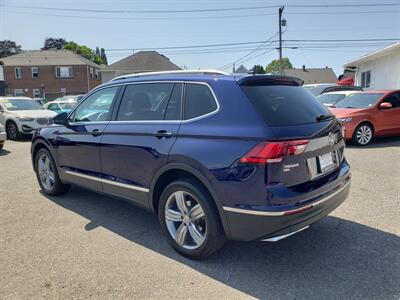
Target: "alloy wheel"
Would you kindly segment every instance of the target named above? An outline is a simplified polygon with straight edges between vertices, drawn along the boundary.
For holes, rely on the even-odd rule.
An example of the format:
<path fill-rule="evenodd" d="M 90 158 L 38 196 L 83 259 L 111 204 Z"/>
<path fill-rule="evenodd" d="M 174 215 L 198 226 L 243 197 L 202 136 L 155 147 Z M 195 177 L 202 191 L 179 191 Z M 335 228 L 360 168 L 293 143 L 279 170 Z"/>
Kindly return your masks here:
<path fill-rule="evenodd" d="M 15 124 L 13 123 L 9 123 L 7 126 L 7 133 L 8 137 L 12 140 L 16 140 L 17 139 L 18 131 L 18 130 Z"/>
<path fill-rule="evenodd" d="M 362 125 L 358 130 L 356 134 L 357 142 L 358 140 L 359 144 L 364 145 L 368 144 L 371 141 L 372 137 L 372 132 L 371 128 L 367 125 Z"/>
<path fill-rule="evenodd" d="M 55 177 L 54 168 L 52 162 L 48 156 L 44 154 L 42 154 L 39 159 L 38 162 L 38 172 L 41 183 L 43 187 L 46 191 L 50 191 L 53 189 L 55 182 Z"/>
<path fill-rule="evenodd" d="M 176 191 L 169 196 L 165 206 L 165 220 L 168 231 L 171 236 L 179 246 L 191 250 L 199 248 L 205 241 L 207 233 L 205 214 L 201 206 L 194 196 L 184 191 Z"/>

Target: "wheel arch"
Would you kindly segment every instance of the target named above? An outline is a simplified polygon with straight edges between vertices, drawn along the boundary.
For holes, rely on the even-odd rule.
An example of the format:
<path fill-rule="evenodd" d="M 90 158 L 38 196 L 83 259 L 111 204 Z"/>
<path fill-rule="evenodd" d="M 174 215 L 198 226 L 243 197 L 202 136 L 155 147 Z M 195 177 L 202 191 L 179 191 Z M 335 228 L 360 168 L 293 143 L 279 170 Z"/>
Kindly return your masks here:
<path fill-rule="evenodd" d="M 54 160 L 55 158 L 54 154 L 53 152 L 48 141 L 43 138 L 39 137 L 37 137 L 32 141 L 31 152 L 32 163 L 34 167 L 34 164 L 35 158 L 38 151 L 43 148 L 47 149 L 51 154 L 53 157 Z"/>
<path fill-rule="evenodd" d="M 215 190 L 207 178 L 203 175 L 197 170 L 189 166 L 183 164 L 177 163 L 170 163 L 161 168 L 156 174 L 153 179 L 150 187 L 149 196 L 149 207 L 153 212 L 157 214 L 158 206 L 159 199 L 164 188 L 170 183 L 181 178 L 189 178 L 197 182 L 204 187 L 211 197 L 218 211 L 219 216 L 226 236 L 230 238 L 230 233 L 228 223 L 223 212 L 223 207 Z"/>

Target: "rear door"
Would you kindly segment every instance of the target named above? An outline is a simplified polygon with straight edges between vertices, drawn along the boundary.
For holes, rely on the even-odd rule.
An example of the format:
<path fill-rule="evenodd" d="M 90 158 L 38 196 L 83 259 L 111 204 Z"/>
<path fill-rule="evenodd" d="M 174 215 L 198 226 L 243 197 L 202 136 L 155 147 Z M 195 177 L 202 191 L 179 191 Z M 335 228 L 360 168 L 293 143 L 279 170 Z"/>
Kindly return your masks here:
<path fill-rule="evenodd" d="M 103 182 L 103 191 L 115 195 L 132 200 L 138 204 L 146 206 L 148 198 L 148 188 L 155 173 L 167 160 L 168 154 L 176 139 L 181 122 L 181 111 L 182 83 L 168 82 L 158 82 L 156 83 L 138 83 L 126 85 L 119 107 L 109 125 L 105 128 L 101 152 L 102 172 L 107 180 Z"/>
<path fill-rule="evenodd" d="M 299 86 L 270 85 L 256 85 L 242 86 L 242 88 L 260 115 L 277 136 L 276 142 L 304 142 L 307 146 L 299 154 L 285 156 L 282 161 L 272 163 L 267 165 L 267 184 L 282 184 L 286 186 L 293 186 L 314 180 L 337 170 L 343 158 L 344 143 L 341 132 L 341 125 L 325 106 L 303 88 Z"/>

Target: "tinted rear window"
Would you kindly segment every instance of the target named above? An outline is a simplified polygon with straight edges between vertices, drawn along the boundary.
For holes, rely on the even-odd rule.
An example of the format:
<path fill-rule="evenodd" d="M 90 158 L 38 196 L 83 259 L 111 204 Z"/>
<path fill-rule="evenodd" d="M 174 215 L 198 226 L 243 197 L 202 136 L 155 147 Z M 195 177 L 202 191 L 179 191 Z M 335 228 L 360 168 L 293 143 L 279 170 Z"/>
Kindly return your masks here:
<path fill-rule="evenodd" d="M 268 125 L 275 126 L 296 125 L 317 122 L 317 117 L 324 115 L 330 115 L 329 110 L 307 91 L 303 87 L 293 86 L 273 86 L 270 85 L 266 86 L 242 86 L 242 88 L 259 113 Z"/>
<path fill-rule="evenodd" d="M 185 120 L 194 118 L 205 115 L 216 110 L 217 109 L 217 105 L 210 89 L 208 86 L 201 84 L 193 84 L 189 83 L 191 84 L 186 84 L 185 91 L 185 108 L 184 112 Z"/>

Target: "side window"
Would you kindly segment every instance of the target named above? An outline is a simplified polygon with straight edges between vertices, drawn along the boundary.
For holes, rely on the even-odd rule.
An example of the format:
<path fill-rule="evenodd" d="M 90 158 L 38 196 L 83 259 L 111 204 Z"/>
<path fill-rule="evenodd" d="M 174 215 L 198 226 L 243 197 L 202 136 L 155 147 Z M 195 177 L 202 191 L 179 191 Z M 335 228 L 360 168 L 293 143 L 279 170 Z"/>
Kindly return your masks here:
<path fill-rule="evenodd" d="M 385 102 L 390 102 L 392 104 L 393 108 L 395 108 L 400 107 L 400 93 L 394 93 L 388 97 L 387 97 L 382 101 Z"/>
<path fill-rule="evenodd" d="M 184 118 L 185 120 L 190 119 L 207 114 L 217 109 L 217 105 L 212 93 L 209 87 L 205 85 L 201 84 L 186 84 L 185 89 L 185 106 Z"/>
<path fill-rule="evenodd" d="M 181 119 L 181 115 L 182 89 L 182 84 L 176 83 L 178 84 L 175 84 L 170 98 L 168 104 L 165 114 L 164 120 L 179 120 Z"/>
<path fill-rule="evenodd" d="M 151 120 L 163 120 L 166 110 L 174 85 L 173 83 L 146 83 L 142 84 L 135 84 L 127 85 L 120 106 L 117 116 L 117 121 L 128 121 Z"/>
<path fill-rule="evenodd" d="M 117 93 L 119 86 L 113 86 L 115 87 L 105 88 L 93 93 L 89 97 L 85 99 L 75 112 L 73 122 L 89 122 L 104 121 L 108 120 L 108 115 L 113 101 Z"/>

